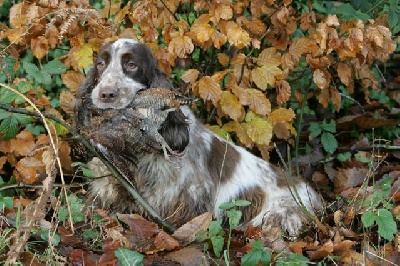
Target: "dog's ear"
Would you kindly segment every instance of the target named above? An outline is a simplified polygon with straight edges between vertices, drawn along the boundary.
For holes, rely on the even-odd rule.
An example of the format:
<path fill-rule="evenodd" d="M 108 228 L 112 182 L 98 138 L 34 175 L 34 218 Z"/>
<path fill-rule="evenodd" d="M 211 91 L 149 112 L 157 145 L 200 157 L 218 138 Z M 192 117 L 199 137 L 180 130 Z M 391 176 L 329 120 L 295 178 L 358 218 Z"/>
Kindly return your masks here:
<path fill-rule="evenodd" d="M 75 99 L 74 111 L 75 117 L 75 127 L 82 127 L 90 123 L 90 111 L 92 104 L 91 93 L 97 81 L 97 72 L 94 66 L 88 73 L 84 81 L 81 83 L 76 92 Z"/>
<path fill-rule="evenodd" d="M 154 75 L 149 85 L 150 88 L 157 88 L 159 87 L 164 88 L 173 89 L 173 85 L 172 84 L 168 79 L 164 73 L 156 67 L 155 69 L 154 67 Z"/>

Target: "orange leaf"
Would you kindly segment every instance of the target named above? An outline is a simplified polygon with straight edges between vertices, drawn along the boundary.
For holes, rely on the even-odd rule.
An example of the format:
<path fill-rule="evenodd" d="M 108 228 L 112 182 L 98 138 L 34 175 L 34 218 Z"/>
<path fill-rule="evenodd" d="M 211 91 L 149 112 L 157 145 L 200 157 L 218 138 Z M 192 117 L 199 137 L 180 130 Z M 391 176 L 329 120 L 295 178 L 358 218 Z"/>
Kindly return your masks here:
<path fill-rule="evenodd" d="M 257 59 L 257 64 L 261 66 L 265 65 L 268 66 L 279 66 L 281 63 L 281 54 L 277 52 L 277 49 L 273 47 L 269 48 L 267 48 L 262 51 L 259 55 Z"/>
<path fill-rule="evenodd" d="M 177 57 L 184 58 L 193 51 L 194 47 L 194 45 L 192 42 L 191 38 L 187 36 L 175 36 L 169 44 L 168 49 L 169 52 L 177 55 Z"/>
<path fill-rule="evenodd" d="M 297 57 L 300 57 L 305 54 L 309 53 L 313 54 L 318 52 L 319 49 L 314 39 L 307 37 L 301 37 L 292 43 L 289 48 L 289 52 L 293 55 Z"/>
<path fill-rule="evenodd" d="M 36 38 L 33 38 L 31 41 L 31 47 L 33 55 L 38 59 L 41 59 L 46 56 L 49 49 L 49 43 L 45 37 L 44 36 L 40 36 Z"/>
<path fill-rule="evenodd" d="M 321 103 L 324 108 L 327 108 L 329 103 L 330 98 L 329 91 L 328 89 L 321 89 L 319 96 L 319 103 Z"/>
<path fill-rule="evenodd" d="M 227 65 L 229 62 L 229 58 L 226 54 L 222 53 L 218 53 L 217 56 L 218 60 L 221 65 Z"/>
<path fill-rule="evenodd" d="M 15 28 L 6 30 L 5 35 L 6 37 L 7 35 L 8 40 L 12 43 L 18 44 L 24 41 L 24 38 L 21 38 L 24 36 L 25 30 L 25 29 L 21 27 L 22 28 Z"/>
<path fill-rule="evenodd" d="M 76 71 L 68 71 L 62 74 L 61 73 L 61 77 L 65 86 L 72 92 L 75 92 L 85 77 L 83 74 Z"/>
<path fill-rule="evenodd" d="M 293 110 L 291 109 L 282 108 L 278 108 L 271 112 L 272 113 L 268 116 L 268 120 L 275 123 L 284 122 L 289 122 L 291 121 L 295 118 L 295 114 Z"/>
<path fill-rule="evenodd" d="M 210 40 L 215 31 L 216 30 L 209 25 L 209 19 L 210 21 L 209 15 L 205 14 L 204 14 L 195 20 L 190 29 L 190 36 L 192 36 L 195 41 L 202 45 L 209 40 Z"/>
<path fill-rule="evenodd" d="M 75 96 L 69 91 L 67 91 L 65 90 L 60 93 L 60 108 L 68 114 L 73 115 L 74 113 L 75 100 Z"/>
<path fill-rule="evenodd" d="M 244 115 L 244 109 L 242 105 L 238 100 L 237 97 L 230 92 L 228 91 L 223 91 L 221 95 L 220 103 L 223 112 L 231 117 L 233 120 L 238 121 L 243 119 Z"/>
<path fill-rule="evenodd" d="M 202 98 L 206 101 L 207 101 L 211 100 L 214 104 L 218 102 L 220 99 L 222 91 L 219 84 L 209 76 L 205 76 L 199 80 L 199 93 Z"/>
<path fill-rule="evenodd" d="M 19 182 L 23 182 L 27 184 L 31 184 L 36 182 L 39 181 L 38 177 L 43 176 L 45 176 L 45 166 L 42 161 L 37 159 L 33 157 L 25 157 L 18 161 L 18 162 L 15 169 L 17 173 L 15 173 L 17 178 L 18 183 Z"/>
<path fill-rule="evenodd" d="M 254 89 L 250 88 L 246 90 L 248 95 L 249 105 L 250 109 L 256 113 L 260 115 L 266 115 L 270 113 L 271 111 L 271 104 L 268 98 L 260 91 L 256 89 Z"/>
<path fill-rule="evenodd" d="M 327 241 L 327 242 L 323 244 L 320 248 L 316 250 L 314 254 L 312 255 L 310 259 L 313 260 L 319 260 L 323 258 L 328 256 L 328 255 L 332 254 L 333 250 L 333 242 L 330 240 Z"/>
<path fill-rule="evenodd" d="M 337 112 L 339 112 L 339 111 L 341 107 L 341 96 L 338 90 L 334 87 L 330 87 L 330 96 L 333 103 Z"/>
<path fill-rule="evenodd" d="M 290 132 L 286 125 L 286 123 L 276 123 L 274 126 L 274 127 L 273 131 L 276 137 L 280 139 L 285 139 L 285 140 L 289 138 L 290 136 Z"/>
<path fill-rule="evenodd" d="M 193 84 L 197 79 L 199 75 L 200 72 L 196 69 L 189 69 L 183 73 L 181 77 L 181 78 L 185 83 L 189 83 Z"/>
<path fill-rule="evenodd" d="M 58 29 L 54 26 L 49 27 L 51 28 L 46 29 L 45 37 L 47 38 L 50 48 L 53 49 L 55 48 L 59 41 L 59 33 Z"/>
<path fill-rule="evenodd" d="M 168 234 L 163 231 L 160 231 L 156 237 L 154 241 L 155 247 L 159 250 L 173 250 L 179 247 L 179 245 L 178 241 Z"/>
<path fill-rule="evenodd" d="M 277 100 L 278 104 L 282 104 L 287 102 L 290 98 L 291 94 L 291 88 L 289 83 L 285 80 L 280 80 L 276 82 L 277 92 Z"/>
<path fill-rule="evenodd" d="M 27 156 L 34 150 L 36 146 L 34 138 L 31 132 L 27 130 L 23 130 L 14 138 L 9 140 L 10 144 L 10 150 L 12 151 L 14 155 L 19 156 Z"/>
<path fill-rule="evenodd" d="M 352 79 L 352 73 L 351 69 L 349 65 L 344 63 L 339 63 L 337 67 L 337 69 L 338 75 L 341 81 L 344 85 L 348 86 L 350 82 Z"/>

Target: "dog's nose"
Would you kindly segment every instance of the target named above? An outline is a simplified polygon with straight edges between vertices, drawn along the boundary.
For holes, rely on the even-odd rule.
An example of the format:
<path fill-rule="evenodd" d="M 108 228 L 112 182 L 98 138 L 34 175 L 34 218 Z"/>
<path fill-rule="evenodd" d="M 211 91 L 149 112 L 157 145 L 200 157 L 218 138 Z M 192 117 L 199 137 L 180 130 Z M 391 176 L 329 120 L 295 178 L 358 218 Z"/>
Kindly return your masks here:
<path fill-rule="evenodd" d="M 118 90 L 114 88 L 108 88 L 106 89 L 105 89 L 100 92 L 100 96 L 101 100 L 105 102 L 109 102 L 112 101 L 118 97 Z"/>

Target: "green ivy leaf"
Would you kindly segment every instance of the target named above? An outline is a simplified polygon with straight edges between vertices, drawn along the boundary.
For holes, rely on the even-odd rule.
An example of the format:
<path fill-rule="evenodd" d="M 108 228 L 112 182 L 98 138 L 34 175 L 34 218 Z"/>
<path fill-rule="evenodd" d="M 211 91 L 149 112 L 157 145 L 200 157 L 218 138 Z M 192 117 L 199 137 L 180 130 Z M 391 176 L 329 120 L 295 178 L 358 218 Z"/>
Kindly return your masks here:
<path fill-rule="evenodd" d="M 324 132 L 321 136 L 321 142 L 325 151 L 331 154 L 335 152 L 338 147 L 338 143 L 336 139 L 333 134 L 328 132 Z"/>
<path fill-rule="evenodd" d="M 6 140 L 14 138 L 18 133 L 19 129 L 18 125 L 18 121 L 14 116 L 10 115 L 2 120 L 0 126 L 0 135 L 2 136 L 3 140 Z"/>
<path fill-rule="evenodd" d="M 49 74 L 62 74 L 66 72 L 67 68 L 63 63 L 56 59 L 55 59 L 51 61 L 44 65 L 43 64 L 42 73 L 43 71 Z"/>
<path fill-rule="evenodd" d="M 3 212 L 5 208 L 9 209 L 9 210 L 13 209 L 14 204 L 13 197 L 2 197 L 0 194 L 0 211 Z"/>
<path fill-rule="evenodd" d="M 211 221 L 210 226 L 209 224 L 209 229 L 208 229 L 210 237 L 211 236 L 216 236 L 218 235 L 223 236 L 224 232 L 222 227 L 221 225 L 222 221 L 223 220 L 219 219 L 215 221 Z"/>
<path fill-rule="evenodd" d="M 242 212 L 238 210 L 228 210 L 230 211 L 226 211 L 226 214 L 229 219 L 229 225 L 231 229 L 232 229 L 239 225 L 241 217 L 242 217 Z"/>
<path fill-rule="evenodd" d="M 68 209 L 65 207 L 60 207 L 57 214 L 57 217 L 60 222 L 65 222 L 66 220 L 67 215 L 68 217 Z"/>
<path fill-rule="evenodd" d="M 242 257 L 241 262 L 243 266 L 247 266 L 258 265 L 261 263 L 261 265 L 269 265 L 269 264 L 271 260 L 271 255 L 265 250 L 261 241 L 256 241 L 250 244 L 253 248 L 250 252 Z"/>
<path fill-rule="evenodd" d="M 212 236 L 210 239 L 213 246 L 213 248 L 214 254 L 218 257 L 220 257 L 224 246 L 224 237 L 219 235 L 215 236 Z"/>
<path fill-rule="evenodd" d="M 90 229 L 87 229 L 83 230 L 83 235 L 82 233 L 83 239 L 87 240 L 94 239 L 96 239 L 98 236 L 98 232 L 94 230 Z"/>
<path fill-rule="evenodd" d="M 239 207 L 243 207 L 251 205 L 251 202 L 246 200 L 242 200 L 238 199 L 240 200 L 235 200 L 234 205 L 235 203 L 235 206 Z"/>
<path fill-rule="evenodd" d="M 316 138 L 318 136 L 322 133 L 322 130 L 319 124 L 317 123 L 312 123 L 309 128 L 310 133 L 310 137 L 312 138 Z"/>
<path fill-rule="evenodd" d="M 135 251 L 124 248 L 118 248 L 114 253 L 117 258 L 119 262 L 122 266 L 132 266 L 143 265 L 143 263 L 144 255 L 141 254 Z"/>
<path fill-rule="evenodd" d="M 397 232 L 397 227 L 396 223 L 392 214 L 389 210 L 385 209 L 378 209 L 376 213 L 377 213 L 375 220 L 378 226 L 378 234 L 382 237 L 389 241 L 393 240 L 394 236 Z"/>
<path fill-rule="evenodd" d="M 47 230 L 43 230 L 40 235 L 43 240 L 47 241 L 51 241 L 51 244 L 54 246 L 58 246 L 61 240 L 61 237 L 56 233 L 51 233 L 50 232 L 51 236 L 49 236 L 49 231 Z"/>
<path fill-rule="evenodd" d="M 308 258 L 296 253 L 292 253 L 288 258 L 281 258 L 276 262 L 276 266 L 307 266 L 309 261 Z"/>
<path fill-rule="evenodd" d="M 352 155 L 351 152 L 344 152 L 346 153 L 342 153 L 338 154 L 337 159 L 342 162 L 344 162 L 351 158 Z"/>
<path fill-rule="evenodd" d="M 375 220 L 375 215 L 374 213 L 370 211 L 367 211 L 363 213 L 361 217 L 362 222 L 364 226 L 365 227 L 367 228 L 372 226 L 374 224 Z"/>
<path fill-rule="evenodd" d="M 331 133 L 336 133 L 336 124 L 334 120 L 330 120 L 329 124 L 324 118 L 322 125 L 321 126 L 323 130 Z"/>
<path fill-rule="evenodd" d="M 236 205 L 232 202 L 227 202 L 229 203 L 224 203 L 219 206 L 220 209 L 224 210 L 228 210 L 234 207 Z"/>

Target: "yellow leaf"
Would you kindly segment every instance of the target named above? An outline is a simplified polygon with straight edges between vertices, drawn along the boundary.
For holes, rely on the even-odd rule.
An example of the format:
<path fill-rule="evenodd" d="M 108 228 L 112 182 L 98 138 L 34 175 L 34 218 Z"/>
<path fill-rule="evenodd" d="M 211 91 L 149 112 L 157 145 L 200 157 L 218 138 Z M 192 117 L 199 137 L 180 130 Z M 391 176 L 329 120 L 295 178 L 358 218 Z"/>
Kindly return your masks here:
<path fill-rule="evenodd" d="M 237 130 L 235 132 L 240 141 L 244 146 L 249 147 L 253 146 L 253 144 L 254 144 L 252 140 L 249 136 L 247 132 L 247 126 L 246 128 L 247 123 L 241 123 Z"/>
<path fill-rule="evenodd" d="M 205 76 L 199 80 L 199 93 L 202 98 L 206 101 L 207 101 L 211 100 L 215 105 L 220 99 L 222 91 L 219 84 L 209 76 Z"/>
<path fill-rule="evenodd" d="M 215 125 L 207 127 L 213 132 L 222 138 L 228 141 L 232 141 L 231 137 L 229 133 L 229 132 L 217 125 Z"/>
<path fill-rule="evenodd" d="M 272 113 L 268 116 L 268 120 L 275 123 L 289 122 L 293 120 L 295 118 L 295 114 L 293 110 L 291 109 L 282 108 L 278 108 L 271 112 Z"/>
<path fill-rule="evenodd" d="M 232 21 L 228 21 L 226 25 L 227 35 L 228 40 L 230 44 L 235 46 L 240 49 L 241 49 L 251 44 L 251 39 L 247 31 L 243 30 L 239 25 Z"/>
<path fill-rule="evenodd" d="M 181 77 L 181 78 L 184 82 L 193 84 L 198 78 L 200 72 L 196 69 L 189 69 L 183 73 Z"/>
<path fill-rule="evenodd" d="M 234 132 L 238 130 L 240 126 L 240 124 L 236 121 L 231 121 L 227 123 L 222 126 L 223 129 L 228 132 Z"/>
<path fill-rule="evenodd" d="M 325 22 L 328 26 L 332 27 L 330 26 L 339 26 L 340 24 L 336 15 L 328 15 L 326 19 L 325 18 Z"/>
<path fill-rule="evenodd" d="M 349 85 L 349 84 L 352 79 L 352 73 L 351 69 L 349 65 L 344 63 L 339 63 L 337 69 L 338 75 L 342 83 L 346 85 L 346 86 Z"/>
<path fill-rule="evenodd" d="M 313 74 L 313 80 L 315 84 L 316 84 L 318 88 L 322 89 L 326 88 L 329 83 L 327 77 L 324 72 L 320 69 L 316 69 Z"/>
<path fill-rule="evenodd" d="M 239 121 L 243 119 L 244 115 L 244 109 L 242 105 L 238 100 L 237 97 L 230 92 L 228 91 L 223 91 L 221 95 L 221 97 L 220 102 L 222 111 L 235 121 Z"/>
<path fill-rule="evenodd" d="M 271 123 L 265 119 L 257 116 L 254 116 L 251 120 L 246 123 L 246 131 L 248 135 L 253 142 L 257 144 L 266 144 L 266 145 L 270 143 L 272 137 L 273 127 Z"/>
<path fill-rule="evenodd" d="M 262 51 L 259 55 L 257 59 L 257 64 L 260 66 L 266 65 L 273 66 L 279 66 L 281 63 L 281 54 L 279 53 L 277 53 L 277 49 L 273 47 L 269 48 L 267 48 Z"/>
<path fill-rule="evenodd" d="M 282 70 L 279 68 L 275 66 L 269 66 L 263 65 L 265 66 L 254 68 L 251 72 L 251 76 L 253 81 L 257 86 L 259 88 L 262 90 L 266 90 L 268 85 L 268 83 L 271 87 L 275 87 L 275 76 L 282 74 Z"/>
<path fill-rule="evenodd" d="M 171 41 L 169 44 L 168 49 L 169 52 L 175 54 L 177 57 L 184 58 L 193 51 L 194 47 L 194 45 L 192 42 L 191 38 L 187 36 L 175 36 Z"/>
<path fill-rule="evenodd" d="M 92 47 L 88 44 L 85 43 L 76 49 L 73 53 L 73 59 L 76 60 L 77 64 L 79 69 L 83 69 L 91 65 L 93 61 L 93 52 Z"/>
<path fill-rule="evenodd" d="M 5 31 L 5 36 L 7 36 L 8 40 L 12 43 L 18 44 L 24 41 L 24 38 L 21 37 L 23 37 L 25 33 L 25 29 L 23 28 L 12 28 L 14 29 L 9 29 Z"/>

